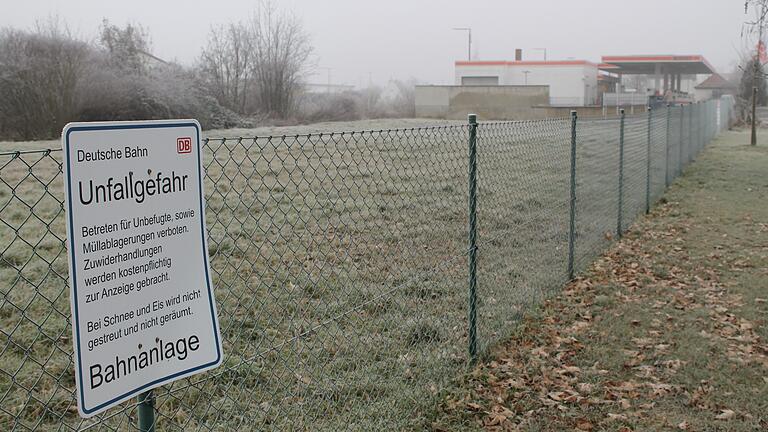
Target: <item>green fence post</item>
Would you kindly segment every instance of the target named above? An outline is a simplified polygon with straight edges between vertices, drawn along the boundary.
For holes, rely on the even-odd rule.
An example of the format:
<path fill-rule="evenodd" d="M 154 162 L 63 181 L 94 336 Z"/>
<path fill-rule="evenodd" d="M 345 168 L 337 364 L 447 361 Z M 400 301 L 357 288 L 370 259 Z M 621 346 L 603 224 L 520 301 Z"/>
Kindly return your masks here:
<path fill-rule="evenodd" d="M 702 115 L 703 129 L 703 136 L 700 144 L 701 148 L 703 148 L 708 139 L 709 133 L 709 105 L 705 102 L 703 105 Z"/>
<path fill-rule="evenodd" d="M 701 137 L 699 140 L 699 152 L 704 147 L 704 143 L 707 142 L 707 138 L 709 135 L 709 122 L 707 121 L 709 118 L 709 106 L 707 102 L 704 102 L 701 106 Z"/>
<path fill-rule="evenodd" d="M 683 150 L 684 140 L 684 129 L 685 105 L 681 104 L 680 107 L 681 112 L 680 121 L 680 134 L 678 167 L 677 170 L 676 177 L 680 175 L 682 171 L 682 162 L 684 154 Z"/>
<path fill-rule="evenodd" d="M 691 117 L 689 121 L 690 123 L 691 134 L 689 140 L 689 145 L 688 150 L 687 161 L 689 164 L 692 160 L 695 153 L 695 149 L 697 144 L 697 129 L 696 124 L 698 120 L 698 104 L 694 103 L 691 107 Z"/>
<path fill-rule="evenodd" d="M 709 118 L 709 107 L 707 102 L 701 103 L 701 114 L 698 116 L 701 120 L 701 135 L 699 138 L 699 151 L 704 148 L 704 144 L 707 140 L 707 136 L 709 135 L 709 122 L 707 121 Z"/>
<path fill-rule="evenodd" d="M 694 143 L 692 155 L 690 160 L 692 161 L 698 153 L 698 149 L 699 149 L 702 136 L 701 130 L 702 126 L 701 121 L 701 111 L 702 105 L 697 102 L 695 111 L 696 113 L 695 125 L 696 137 L 696 142 Z"/>
<path fill-rule="evenodd" d="M 576 187 L 576 145 L 577 111 L 571 110 L 571 142 L 570 165 L 570 201 L 569 224 L 568 266 L 568 275 L 570 281 L 574 276 L 574 257 L 575 235 Z"/>
<path fill-rule="evenodd" d="M 671 108 L 670 104 L 667 104 L 666 109 L 666 134 L 665 141 L 666 139 L 665 160 L 665 188 L 668 188 L 670 183 L 669 172 L 670 146 L 670 140 Z"/>
<path fill-rule="evenodd" d="M 709 131 L 710 127 L 709 116 L 709 102 L 705 102 L 703 105 L 702 115 L 703 121 L 703 136 L 700 145 L 701 150 L 705 145 L 709 138 Z"/>
<path fill-rule="evenodd" d="M 698 115 L 699 107 L 698 103 L 694 103 L 692 107 L 691 130 L 692 132 L 688 154 L 688 160 L 689 164 L 693 160 L 698 142 Z"/>
<path fill-rule="evenodd" d="M 711 124 L 709 120 L 710 114 L 709 102 L 705 102 L 702 114 L 704 127 L 704 134 L 703 138 L 701 142 L 701 149 L 703 149 L 706 144 L 709 140 L 710 130 L 710 126 Z"/>
<path fill-rule="evenodd" d="M 688 130 L 689 130 L 687 143 L 686 148 L 686 167 L 690 161 L 691 148 L 692 144 L 693 132 L 694 134 L 693 125 L 693 116 L 695 109 L 694 105 L 691 105 L 691 109 L 688 118 Z"/>
<path fill-rule="evenodd" d="M 476 278 L 477 261 L 476 222 L 476 207 L 477 201 L 476 192 L 477 186 L 476 182 L 477 178 L 477 150 L 476 146 L 477 134 L 477 116 L 474 114 L 469 114 L 468 118 L 469 126 L 469 176 L 468 180 L 469 184 L 469 231 L 468 235 L 469 249 L 469 312 L 468 316 L 469 332 L 469 348 L 470 362 L 475 364 L 477 357 L 476 298 L 477 279 Z"/>
<path fill-rule="evenodd" d="M 708 140 L 709 132 L 709 121 L 708 123 L 709 115 L 709 106 L 707 101 L 703 105 L 702 113 L 703 129 L 703 133 L 702 138 L 700 142 L 700 149 L 704 149 L 703 148 Z"/>
<path fill-rule="evenodd" d="M 140 432 L 155 432 L 154 400 L 153 393 L 150 389 L 149 391 L 141 393 L 137 398 L 138 404 L 138 426 Z"/>
<path fill-rule="evenodd" d="M 625 109 L 620 109 L 620 130 L 619 153 L 619 177 L 618 200 L 617 231 L 616 229 L 617 238 L 621 238 L 622 234 L 623 202 L 623 182 L 624 160 L 624 140 L 625 118 Z"/>
<path fill-rule="evenodd" d="M 648 105 L 647 110 L 647 133 L 646 166 L 646 194 L 645 213 L 648 214 L 650 210 L 650 196 L 651 174 L 651 136 L 652 112 L 652 107 Z"/>

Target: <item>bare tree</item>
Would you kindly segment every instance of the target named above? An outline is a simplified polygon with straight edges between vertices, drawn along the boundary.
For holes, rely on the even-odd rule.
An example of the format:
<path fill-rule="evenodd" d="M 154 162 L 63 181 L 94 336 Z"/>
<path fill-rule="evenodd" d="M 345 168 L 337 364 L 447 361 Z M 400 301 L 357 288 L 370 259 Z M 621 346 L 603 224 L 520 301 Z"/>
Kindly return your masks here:
<path fill-rule="evenodd" d="M 220 26 L 211 29 L 206 46 L 200 56 L 199 65 L 202 81 L 209 92 L 221 105 L 241 114 L 246 114 L 248 90 L 250 82 L 252 65 L 251 58 L 252 54 L 251 39 L 247 27 L 241 24 L 231 24 L 227 26 Z"/>
<path fill-rule="evenodd" d="M 751 69 L 752 86 L 751 145 L 756 145 L 757 139 L 756 133 L 757 129 L 756 107 L 758 102 L 760 81 L 766 78 L 761 66 L 765 63 L 765 46 L 763 39 L 768 13 L 768 0 L 746 0 L 744 6 L 745 10 L 745 14 L 748 13 L 751 5 L 754 15 L 754 19 L 750 21 L 745 22 L 742 34 L 752 35 L 757 34 L 757 42 L 753 59 L 748 65 Z"/>
<path fill-rule="evenodd" d="M 381 117 L 380 103 L 384 89 L 379 86 L 374 85 L 370 85 L 366 88 L 361 90 L 360 94 L 362 99 L 363 118 L 374 118 Z"/>
<path fill-rule="evenodd" d="M 0 133 L 10 137 L 26 139 L 58 136 L 62 127 L 76 115 L 79 103 L 77 90 L 81 79 L 86 60 L 92 51 L 86 43 L 74 38 L 66 27 L 62 26 L 55 19 L 43 24 L 39 24 L 33 32 L 5 29 L 0 32 L 0 116 Z"/>
<path fill-rule="evenodd" d="M 147 62 L 150 57 L 150 45 L 148 33 L 140 25 L 128 24 L 123 28 L 110 24 L 108 20 L 104 19 L 100 31 L 100 41 L 102 45 L 108 53 L 110 66 L 114 69 L 123 71 L 130 74 L 145 74 L 147 71 Z"/>
<path fill-rule="evenodd" d="M 290 116 L 295 108 L 298 96 L 301 89 L 301 82 L 313 51 L 310 40 L 301 23 L 294 15 L 276 9 L 272 3 L 261 1 L 247 25 L 251 37 L 250 46 L 253 54 L 250 61 L 258 105 L 263 112 L 283 118 Z"/>
<path fill-rule="evenodd" d="M 396 90 L 391 103 L 393 108 L 393 114 L 398 117 L 406 117 L 408 118 L 415 117 L 415 87 L 419 82 L 414 78 L 405 81 L 397 80 L 392 80 L 391 82 L 394 86 Z"/>
<path fill-rule="evenodd" d="M 237 23 L 211 28 L 206 46 L 199 59 L 199 77 L 208 92 L 223 106 L 241 114 L 264 113 L 268 115 L 284 118 L 289 117 L 296 107 L 303 77 L 308 65 L 313 49 L 300 21 L 293 15 L 277 9 L 270 1 L 260 1 L 251 17 L 245 23 Z"/>

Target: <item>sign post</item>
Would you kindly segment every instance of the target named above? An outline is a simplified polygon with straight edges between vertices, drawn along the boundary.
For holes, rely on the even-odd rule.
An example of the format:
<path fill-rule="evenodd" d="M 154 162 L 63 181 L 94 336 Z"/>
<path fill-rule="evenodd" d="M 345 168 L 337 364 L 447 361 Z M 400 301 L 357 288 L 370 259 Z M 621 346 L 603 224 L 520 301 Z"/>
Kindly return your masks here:
<path fill-rule="evenodd" d="M 93 123 L 70 123 L 63 130 L 64 167 L 73 336 L 78 406 L 81 417 L 90 417 L 139 394 L 140 412 L 152 409 L 151 390 L 164 384 L 214 368 L 222 362 L 221 340 L 209 268 L 199 124 L 193 120 Z"/>

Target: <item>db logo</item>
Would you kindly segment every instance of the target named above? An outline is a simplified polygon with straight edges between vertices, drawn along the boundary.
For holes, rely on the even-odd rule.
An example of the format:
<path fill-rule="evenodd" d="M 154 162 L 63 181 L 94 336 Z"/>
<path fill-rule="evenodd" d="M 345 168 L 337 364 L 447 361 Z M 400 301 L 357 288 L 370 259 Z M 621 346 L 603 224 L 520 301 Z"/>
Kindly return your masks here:
<path fill-rule="evenodd" d="M 190 137 L 179 137 L 181 138 L 177 138 L 177 153 L 181 154 L 190 153 L 191 153 L 192 149 L 192 141 Z"/>

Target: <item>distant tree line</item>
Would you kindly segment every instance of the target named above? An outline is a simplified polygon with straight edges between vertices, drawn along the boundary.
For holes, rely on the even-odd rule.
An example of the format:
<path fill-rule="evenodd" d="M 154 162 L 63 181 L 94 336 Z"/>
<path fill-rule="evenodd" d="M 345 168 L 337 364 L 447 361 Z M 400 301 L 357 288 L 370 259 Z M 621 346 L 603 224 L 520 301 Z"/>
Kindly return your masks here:
<path fill-rule="evenodd" d="M 87 42 L 75 36 L 59 21 L 50 21 L 31 30 L 0 28 L 0 139 L 24 140 L 58 137 L 63 126 L 71 121 L 124 120 L 178 118 L 197 118 L 206 129 L 236 127 L 249 127 L 269 122 L 308 122 L 332 120 L 350 120 L 368 117 L 413 116 L 413 82 L 392 82 L 389 94 L 382 98 L 383 88 L 372 86 L 365 90 L 323 94 L 304 92 L 307 72 L 312 66 L 313 46 L 299 19 L 262 1 L 248 20 L 212 28 L 202 52 L 193 66 L 187 67 L 153 56 L 149 36 L 140 25 L 131 24 L 121 27 L 103 20 L 96 42 Z"/>

